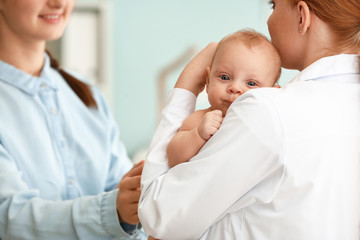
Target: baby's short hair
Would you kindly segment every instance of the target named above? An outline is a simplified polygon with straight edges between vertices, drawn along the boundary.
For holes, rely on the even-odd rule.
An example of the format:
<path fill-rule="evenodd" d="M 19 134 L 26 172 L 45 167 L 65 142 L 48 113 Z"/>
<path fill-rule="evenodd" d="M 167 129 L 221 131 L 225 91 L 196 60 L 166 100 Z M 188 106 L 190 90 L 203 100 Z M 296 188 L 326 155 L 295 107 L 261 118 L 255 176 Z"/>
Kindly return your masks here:
<path fill-rule="evenodd" d="M 271 43 L 270 42 L 266 36 L 252 29 L 244 29 L 233 33 L 226 36 L 219 42 L 218 46 L 219 46 L 225 42 L 233 40 L 238 40 L 244 43 L 247 47 L 251 49 L 253 46 L 257 46 L 265 42 Z"/>
<path fill-rule="evenodd" d="M 276 83 L 279 78 L 281 73 L 281 64 L 279 54 L 277 50 L 269 40 L 266 36 L 252 29 L 248 28 L 247 29 L 243 29 L 235 32 L 226 36 L 219 42 L 216 50 L 214 56 L 212 63 L 213 62 L 219 48 L 224 44 L 230 41 L 239 41 L 244 44 L 244 45 L 250 49 L 262 45 L 267 45 L 273 53 L 275 57 L 274 60 L 278 62 L 277 64 L 279 65 L 277 74 L 275 76 L 275 81 Z"/>

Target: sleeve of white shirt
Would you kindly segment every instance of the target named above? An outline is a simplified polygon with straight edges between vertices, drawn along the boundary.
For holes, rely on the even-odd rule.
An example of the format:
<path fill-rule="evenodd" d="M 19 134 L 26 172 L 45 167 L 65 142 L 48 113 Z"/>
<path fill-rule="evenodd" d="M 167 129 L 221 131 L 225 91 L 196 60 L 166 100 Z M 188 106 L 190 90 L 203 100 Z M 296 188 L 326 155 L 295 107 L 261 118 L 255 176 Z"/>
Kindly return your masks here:
<path fill-rule="evenodd" d="M 180 88 L 176 88 L 170 93 L 168 102 L 165 108 L 163 109 L 161 118 L 157 129 L 152 139 L 149 149 L 149 153 L 146 158 L 146 162 L 142 174 L 141 184 L 144 191 L 152 182 L 156 178 L 160 175 L 166 172 L 169 168 L 166 156 L 166 148 L 171 138 L 175 135 L 185 118 L 194 112 L 196 100 L 195 95 L 188 91 Z"/>
<path fill-rule="evenodd" d="M 281 181 L 284 170 L 283 157 L 283 134 L 279 118 L 271 101 L 261 94 L 250 94 L 251 90 L 237 99 L 230 107 L 220 129 L 204 146 L 197 155 L 188 162 L 178 165 L 171 169 L 167 167 L 166 152 L 166 146 L 194 105 L 194 98 L 184 90 L 175 90 L 167 106 L 164 110 L 161 120 L 152 142 L 146 162 L 142 178 L 142 192 L 139 205 L 139 216 L 144 229 L 148 234 L 161 239 L 199 239 L 202 234 L 227 213 L 234 210 L 235 204 L 237 210 L 255 203 L 265 203 L 271 201 L 275 194 Z M 183 108 L 182 112 L 175 110 Z"/>

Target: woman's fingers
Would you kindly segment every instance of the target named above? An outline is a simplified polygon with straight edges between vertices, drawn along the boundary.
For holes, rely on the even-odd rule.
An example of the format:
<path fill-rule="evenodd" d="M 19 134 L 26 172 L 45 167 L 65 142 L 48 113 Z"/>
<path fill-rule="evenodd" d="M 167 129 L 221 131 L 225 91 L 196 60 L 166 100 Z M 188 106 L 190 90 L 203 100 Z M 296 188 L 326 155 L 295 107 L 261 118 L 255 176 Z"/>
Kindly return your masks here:
<path fill-rule="evenodd" d="M 123 178 L 120 182 L 118 186 L 118 188 L 123 189 L 135 189 L 140 188 L 141 179 L 141 175 L 136 175 L 138 176 L 130 176 Z"/>
<path fill-rule="evenodd" d="M 144 165 L 145 161 L 143 161 L 145 160 L 141 161 L 135 165 L 133 167 L 128 173 L 128 175 L 129 177 L 134 176 L 141 175 L 142 173 L 142 172 Z"/>
<path fill-rule="evenodd" d="M 192 92 L 197 96 L 204 88 L 206 80 L 205 77 L 206 67 L 210 66 L 218 44 L 214 42 L 209 44 L 192 59 L 185 68 L 180 75 L 174 88 L 181 88 L 186 89 Z"/>
<path fill-rule="evenodd" d="M 117 203 L 116 205 L 118 214 L 121 221 L 130 224 L 135 224 L 139 222 L 138 218 L 137 213 L 138 204 L 141 193 L 140 186 L 141 180 L 141 176 L 144 165 L 144 160 L 132 166 L 134 167 L 126 174 L 124 176 L 118 185 L 119 190 L 117 196 Z"/>
<path fill-rule="evenodd" d="M 141 169 L 140 175 L 141 174 L 143 166 L 144 166 L 145 161 L 143 160 L 139 162 L 134 165 L 133 166 L 123 177 L 124 178 L 130 175 L 133 175 L 131 176 L 137 175 L 132 172 L 136 169 L 139 170 L 140 167 Z"/>

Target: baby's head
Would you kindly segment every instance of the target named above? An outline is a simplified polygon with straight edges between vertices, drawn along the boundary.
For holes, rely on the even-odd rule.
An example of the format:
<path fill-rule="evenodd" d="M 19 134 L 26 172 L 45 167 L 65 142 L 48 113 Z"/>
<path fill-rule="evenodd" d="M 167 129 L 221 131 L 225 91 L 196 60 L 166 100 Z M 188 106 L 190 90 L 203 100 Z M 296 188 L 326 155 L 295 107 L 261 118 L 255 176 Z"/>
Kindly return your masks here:
<path fill-rule="evenodd" d="M 209 101 L 212 108 L 222 110 L 224 116 L 227 109 L 234 100 L 248 90 L 261 87 L 273 87 L 279 78 L 281 70 L 281 65 L 280 58 L 276 49 L 265 36 L 252 30 L 239 31 L 227 36 L 220 41 L 217 47 L 211 66 L 207 68 L 206 75 L 206 90 L 208 94 Z"/>

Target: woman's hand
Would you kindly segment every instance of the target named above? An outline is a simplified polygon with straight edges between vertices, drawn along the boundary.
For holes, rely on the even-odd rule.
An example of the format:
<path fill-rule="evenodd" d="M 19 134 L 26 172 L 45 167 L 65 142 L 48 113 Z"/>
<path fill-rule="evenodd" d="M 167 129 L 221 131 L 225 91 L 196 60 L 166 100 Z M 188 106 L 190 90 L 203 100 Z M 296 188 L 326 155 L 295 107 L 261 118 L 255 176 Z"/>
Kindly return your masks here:
<path fill-rule="evenodd" d="M 180 75 L 174 88 L 181 88 L 186 89 L 192 92 L 197 96 L 201 92 L 202 92 L 205 86 L 206 81 L 205 76 L 206 67 L 210 66 L 218 43 L 213 42 L 209 44 L 202 50 L 189 62 Z"/>
<path fill-rule="evenodd" d="M 148 240 L 158 240 L 160 239 L 156 239 L 150 236 L 149 235 Z"/>
<path fill-rule="evenodd" d="M 139 223 L 138 213 L 137 208 L 138 210 L 138 204 L 141 192 L 140 187 L 141 176 L 144 165 L 144 161 L 142 161 L 133 166 L 133 167 L 128 173 L 124 175 L 124 176 L 120 182 L 117 186 L 119 189 L 117 196 L 116 205 L 117 211 L 119 218 L 120 222 L 129 224 L 134 225 Z"/>

